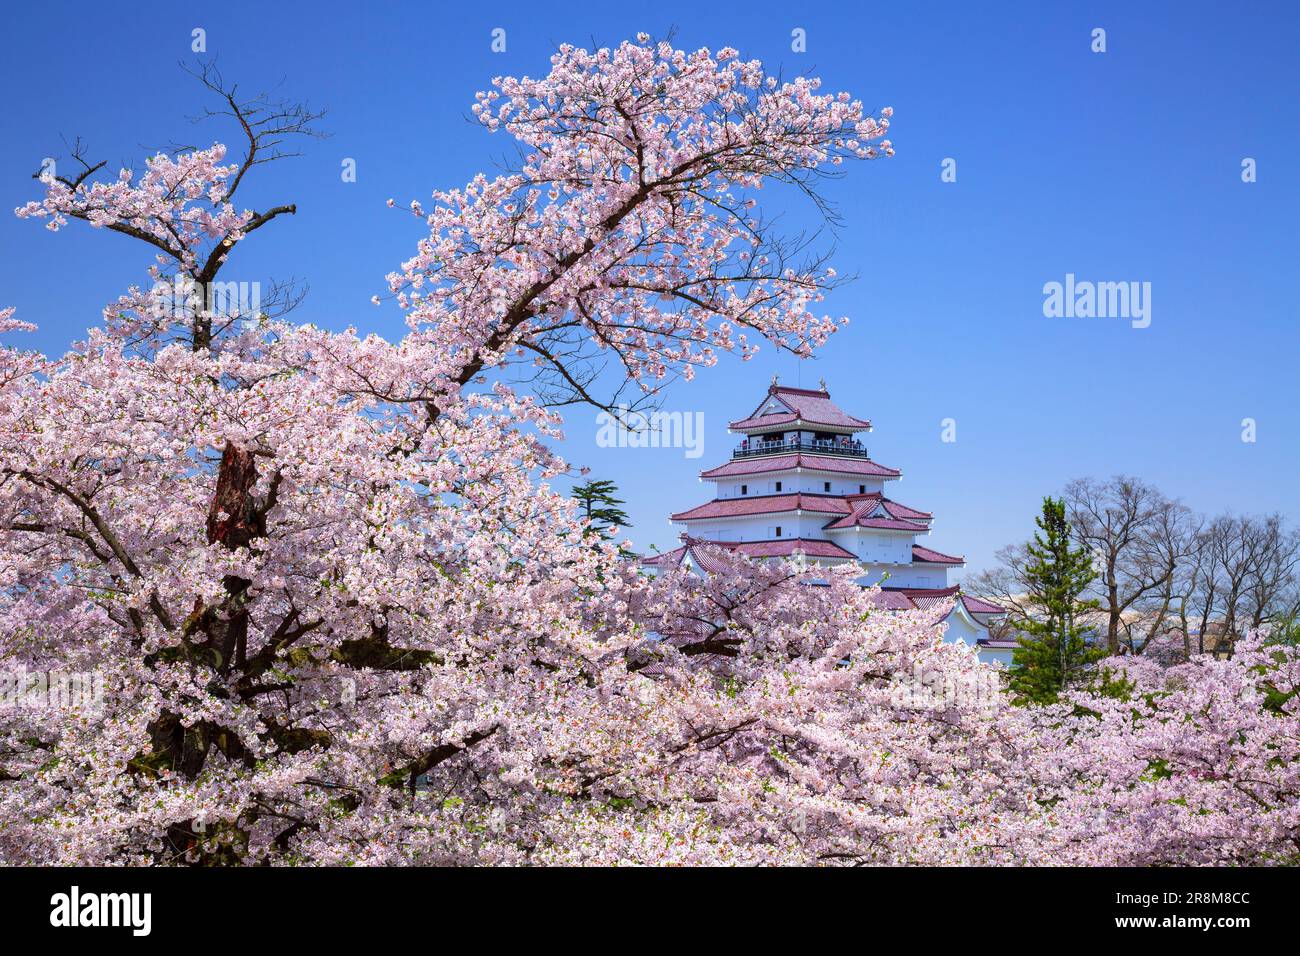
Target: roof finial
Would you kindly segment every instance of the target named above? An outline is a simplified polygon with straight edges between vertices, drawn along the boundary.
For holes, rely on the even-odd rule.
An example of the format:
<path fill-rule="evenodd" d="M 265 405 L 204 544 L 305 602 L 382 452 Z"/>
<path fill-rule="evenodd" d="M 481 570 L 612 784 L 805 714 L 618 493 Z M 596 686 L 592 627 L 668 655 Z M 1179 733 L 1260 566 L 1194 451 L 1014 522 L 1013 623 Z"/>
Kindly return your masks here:
<path fill-rule="evenodd" d="M 823 376 L 819 380 L 820 388 L 823 393 L 829 393 Z"/>
<path fill-rule="evenodd" d="M 778 385 L 778 374 L 774 373 L 771 380 L 771 387 L 774 388 Z"/>

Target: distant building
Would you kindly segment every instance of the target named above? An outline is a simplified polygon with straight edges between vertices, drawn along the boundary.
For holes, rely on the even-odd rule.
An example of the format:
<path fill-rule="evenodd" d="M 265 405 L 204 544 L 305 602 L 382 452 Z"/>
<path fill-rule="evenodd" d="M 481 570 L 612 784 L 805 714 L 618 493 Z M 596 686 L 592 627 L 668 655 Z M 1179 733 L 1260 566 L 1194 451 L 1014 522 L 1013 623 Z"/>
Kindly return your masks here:
<path fill-rule="evenodd" d="M 964 566 L 964 559 L 917 544 L 916 537 L 929 534 L 934 516 L 886 497 L 884 484 L 901 478 L 901 471 L 873 462 L 858 435 L 871 430 L 871 423 L 848 414 L 833 403 L 824 385 L 816 390 L 779 386 L 774 380 L 764 399 L 747 418 L 730 423 L 730 430 L 743 436 L 728 462 L 702 472 L 701 479 L 716 484 L 714 500 L 671 516 L 674 523 L 685 525 L 681 547 L 641 562 L 652 573 L 668 565 L 683 565 L 702 575 L 709 572 L 707 555 L 699 554 L 700 541 L 734 550 L 756 559 L 800 559 L 817 566 L 855 565 L 863 571 L 860 584 L 882 584 L 877 603 L 891 610 L 926 609 L 957 598 L 946 620 L 948 638 L 977 646 L 981 659 L 1009 663 L 1015 642 L 990 638 L 989 624 L 1006 612 L 999 606 L 965 594 L 946 580 L 949 568 Z"/>

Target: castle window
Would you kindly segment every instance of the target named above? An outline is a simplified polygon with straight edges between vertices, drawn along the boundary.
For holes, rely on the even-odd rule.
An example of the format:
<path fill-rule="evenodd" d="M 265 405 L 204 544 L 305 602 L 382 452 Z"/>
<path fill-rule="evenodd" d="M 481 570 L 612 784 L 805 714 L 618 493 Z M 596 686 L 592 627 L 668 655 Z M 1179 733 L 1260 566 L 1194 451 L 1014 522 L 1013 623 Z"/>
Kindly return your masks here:
<path fill-rule="evenodd" d="M 865 494 L 865 485 L 859 485 L 859 494 Z"/>
<path fill-rule="evenodd" d="M 743 484 L 740 487 L 740 491 L 741 495 L 747 495 L 747 485 Z"/>
<path fill-rule="evenodd" d="M 782 537 L 782 526 L 775 526 L 775 537 Z"/>
<path fill-rule="evenodd" d="M 824 482 L 824 492 L 829 493 L 831 490 L 831 482 Z"/>
<path fill-rule="evenodd" d="M 775 492 L 782 492 L 782 482 L 778 481 L 775 484 Z"/>

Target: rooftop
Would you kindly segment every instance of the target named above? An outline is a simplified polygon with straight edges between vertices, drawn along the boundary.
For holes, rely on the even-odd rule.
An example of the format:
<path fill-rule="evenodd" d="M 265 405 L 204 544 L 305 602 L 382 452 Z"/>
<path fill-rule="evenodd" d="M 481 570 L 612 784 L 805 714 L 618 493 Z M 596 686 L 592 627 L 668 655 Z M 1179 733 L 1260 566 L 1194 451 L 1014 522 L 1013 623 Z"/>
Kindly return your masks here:
<path fill-rule="evenodd" d="M 881 465 L 868 459 L 853 457 L 836 457 L 800 452 L 766 457 L 743 457 L 700 473 L 702 478 L 724 478 L 798 469 L 890 479 L 901 477 L 901 471 Z"/>
<path fill-rule="evenodd" d="M 733 517 L 791 512 L 798 510 L 835 515 L 849 515 L 852 510 L 845 498 L 827 495 L 815 495 L 797 492 L 788 494 L 767 495 L 714 500 L 683 512 L 672 515 L 672 521 Z"/>
<path fill-rule="evenodd" d="M 809 557 L 854 560 L 854 555 L 832 542 L 820 540 L 795 538 L 747 542 L 727 542 L 703 541 L 687 538 L 683 545 L 671 551 L 643 559 L 642 564 L 653 566 L 678 566 L 689 553 L 696 566 L 709 571 L 709 560 L 694 550 L 696 545 L 703 544 L 741 553 L 751 558 L 792 557 L 799 553 Z"/>
<path fill-rule="evenodd" d="M 963 557 L 950 555 L 919 545 L 913 544 L 912 549 L 913 563 L 920 563 L 954 565 L 963 565 L 965 562 Z"/>
<path fill-rule="evenodd" d="M 764 399 L 748 418 L 730 423 L 730 429 L 742 431 L 759 431 L 796 423 L 852 431 L 871 430 L 871 422 L 849 415 L 832 402 L 824 385 L 819 391 L 778 385 L 774 381 Z"/>
<path fill-rule="evenodd" d="M 672 521 L 688 521 L 790 513 L 798 511 L 832 516 L 824 526 L 827 531 L 845 530 L 857 527 L 923 533 L 929 530 L 930 513 L 917 510 L 884 497 L 879 492 L 845 496 L 793 492 L 783 494 L 759 495 L 731 498 L 719 498 L 671 516 Z"/>

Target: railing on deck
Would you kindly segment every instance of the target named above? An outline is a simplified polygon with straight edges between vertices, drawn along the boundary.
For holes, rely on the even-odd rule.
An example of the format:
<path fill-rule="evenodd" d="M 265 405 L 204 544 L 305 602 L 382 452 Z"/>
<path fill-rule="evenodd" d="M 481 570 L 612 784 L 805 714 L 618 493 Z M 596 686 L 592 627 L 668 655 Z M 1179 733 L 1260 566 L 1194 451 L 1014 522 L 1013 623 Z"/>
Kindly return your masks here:
<path fill-rule="evenodd" d="M 811 441 L 793 440 L 795 441 L 773 441 L 769 442 L 749 441 L 743 443 L 733 451 L 733 459 L 739 459 L 766 455 L 787 454 L 800 452 L 817 455 L 862 458 L 869 458 L 867 449 L 861 442 Z"/>

